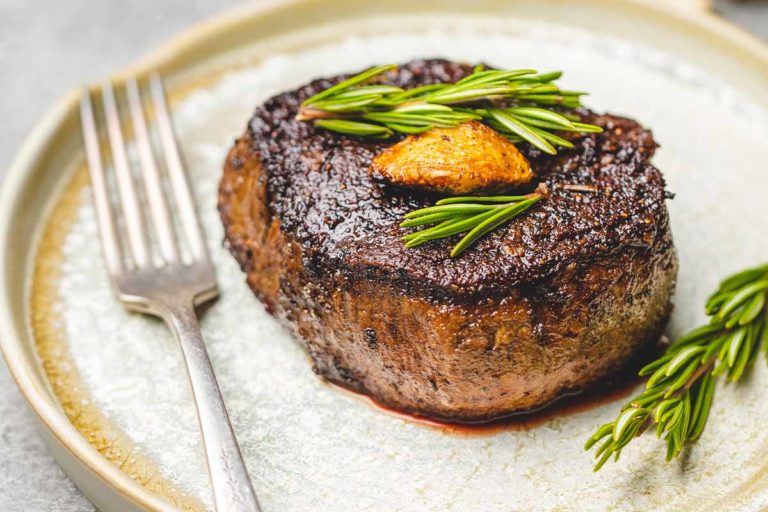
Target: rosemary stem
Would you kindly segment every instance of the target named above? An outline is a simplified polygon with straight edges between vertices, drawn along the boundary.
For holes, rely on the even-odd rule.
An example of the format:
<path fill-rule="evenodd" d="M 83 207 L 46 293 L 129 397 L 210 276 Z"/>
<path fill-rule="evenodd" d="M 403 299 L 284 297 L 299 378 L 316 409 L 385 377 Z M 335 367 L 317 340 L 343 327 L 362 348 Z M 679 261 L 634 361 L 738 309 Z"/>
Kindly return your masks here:
<path fill-rule="evenodd" d="M 333 112 L 301 106 L 295 119 L 299 121 L 312 121 L 318 119 L 350 119 L 356 116 L 342 113 Z"/>
<path fill-rule="evenodd" d="M 437 83 L 404 90 L 382 82 L 384 74 L 394 69 L 395 65 L 386 65 L 371 69 L 322 91 L 303 102 L 296 116 L 297 121 L 312 121 L 319 127 L 342 134 L 378 138 L 390 138 L 394 133 L 417 134 L 435 127 L 450 128 L 472 120 L 484 122 L 514 142 L 525 141 L 550 154 L 556 154 L 556 147 L 567 148 L 574 146 L 570 141 L 553 133 L 559 130 L 584 133 L 601 131 L 601 127 L 584 123 L 574 114 L 563 114 L 552 110 L 553 106 L 560 105 L 570 108 L 580 107 L 580 92 L 560 90 L 553 82 L 561 76 L 560 72 L 538 74 L 531 70 L 485 70 L 476 72 L 455 83 Z M 503 105 L 498 108 L 488 106 Z"/>
<path fill-rule="evenodd" d="M 690 389 L 698 380 L 708 372 L 711 371 L 717 361 L 717 357 L 712 357 L 701 365 L 691 376 L 683 387 L 679 392 L 686 391 Z"/>

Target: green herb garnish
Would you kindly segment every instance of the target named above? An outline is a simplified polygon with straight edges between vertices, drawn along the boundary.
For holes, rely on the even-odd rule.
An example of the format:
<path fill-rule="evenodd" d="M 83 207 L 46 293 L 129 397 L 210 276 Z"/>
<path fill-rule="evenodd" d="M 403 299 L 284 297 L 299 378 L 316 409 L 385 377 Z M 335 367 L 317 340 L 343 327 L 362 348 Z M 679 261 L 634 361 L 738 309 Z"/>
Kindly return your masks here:
<path fill-rule="evenodd" d="M 643 392 L 624 406 L 616 420 L 602 425 L 587 442 L 585 450 L 597 446 L 595 471 L 599 470 L 612 455 L 617 461 L 622 449 L 633 439 L 655 424 L 657 437 L 666 439 L 668 461 L 680 454 L 683 447 L 699 438 L 707 421 L 715 390 L 715 378 L 721 375 L 734 382 L 738 381 L 754 363 L 761 348 L 765 350 L 768 343 L 768 315 L 765 308 L 768 297 L 768 263 L 735 274 L 725 279 L 706 303 L 705 312 L 711 319 L 708 324 L 693 330 L 675 341 L 660 358 L 644 367 L 640 372 L 640 376 L 650 376 Z"/>
<path fill-rule="evenodd" d="M 546 188 L 541 186 L 535 192 L 526 195 L 512 196 L 478 196 L 452 197 L 440 200 L 433 206 L 416 210 L 405 215 L 405 220 L 400 226 L 404 228 L 431 225 L 431 227 L 402 236 L 406 247 L 415 247 L 429 241 L 453 236 L 461 233 L 468 232 L 452 249 L 450 256 L 455 258 L 484 235 L 517 217 L 546 196 Z"/>
<path fill-rule="evenodd" d="M 602 132 L 600 127 L 580 122 L 578 116 L 558 113 L 546 107 L 561 106 L 567 108 L 580 107 L 580 97 L 586 93 L 559 89 L 554 83 L 561 76 L 561 72 L 539 74 L 534 70 L 487 70 L 477 66 L 474 73 L 453 84 L 435 84 L 407 89 L 371 82 L 380 81 L 384 74 L 395 69 L 396 65 L 391 64 L 372 68 L 311 97 L 302 103 L 297 119 L 314 122 L 318 126 L 340 133 L 365 137 L 388 138 L 396 132 L 411 134 L 420 133 L 435 127 L 448 128 L 473 120 L 484 122 L 514 142 L 526 141 L 548 154 L 556 154 L 555 146 L 571 148 L 574 144 L 552 132 Z"/>

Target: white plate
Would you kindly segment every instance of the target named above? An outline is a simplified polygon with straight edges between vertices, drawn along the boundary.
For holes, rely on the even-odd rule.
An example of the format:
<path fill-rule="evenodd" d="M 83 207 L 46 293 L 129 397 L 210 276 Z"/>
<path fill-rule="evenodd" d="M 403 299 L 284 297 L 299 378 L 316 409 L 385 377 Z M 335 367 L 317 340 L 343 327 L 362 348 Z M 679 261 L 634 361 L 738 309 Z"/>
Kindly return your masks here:
<path fill-rule="evenodd" d="M 406 1 L 379 3 L 329 1 L 291 4 L 229 18 L 198 30 L 133 71 L 158 67 L 172 80 L 174 116 L 223 289 L 223 298 L 204 315 L 204 327 L 212 357 L 264 510 L 586 510 L 607 508 L 676 510 L 709 507 L 756 510 L 768 504 L 762 453 L 768 443 L 763 427 L 768 413 L 760 395 L 768 374 L 762 365 L 743 386 L 720 388 L 704 438 L 679 461 L 663 465 L 663 446 L 648 435 L 629 446 L 620 462 L 592 475 L 590 458 L 580 447 L 595 427 L 615 414 L 620 402 L 551 421 L 527 431 L 504 431 L 481 437 L 459 437 L 391 417 L 323 384 L 313 375 L 302 351 L 264 312 L 243 283 L 244 276 L 220 244 L 222 232 L 214 206 L 217 180 L 225 153 L 258 101 L 315 77 L 413 57 L 440 56 L 512 67 L 564 68 L 567 86 L 591 91 L 590 106 L 634 117 L 651 128 L 662 146 L 654 160 L 678 196 L 669 204 L 681 262 L 676 311 L 669 329 L 672 336 L 702 320 L 702 299 L 724 273 L 761 260 L 768 251 L 762 207 L 767 177 L 760 164 L 768 159 L 766 103 L 768 63 L 765 48 L 709 16 L 650 7 L 638 2 L 479 2 L 470 8 L 459 2 L 420 3 L 417 11 Z M 78 485 L 104 510 L 165 509 L 169 502 L 193 510 L 211 502 L 204 463 L 181 361 L 169 335 L 161 324 L 126 313 L 112 300 L 102 265 L 80 155 L 74 97 L 69 97 L 46 119 L 22 151 L 1 197 L 3 229 L 3 349 L 21 388 L 45 424 L 55 453 Z"/>

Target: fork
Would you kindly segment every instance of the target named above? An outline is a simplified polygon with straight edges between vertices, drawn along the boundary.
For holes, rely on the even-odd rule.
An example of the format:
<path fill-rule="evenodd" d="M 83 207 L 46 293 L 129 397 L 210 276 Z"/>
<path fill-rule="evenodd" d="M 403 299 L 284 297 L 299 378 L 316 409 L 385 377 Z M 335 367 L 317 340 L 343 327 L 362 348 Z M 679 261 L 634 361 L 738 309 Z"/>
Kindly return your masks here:
<path fill-rule="evenodd" d="M 138 80 L 130 77 L 124 85 L 137 150 L 140 173 L 134 173 L 129 160 L 113 85 L 108 83 L 100 88 L 113 164 L 116 195 L 110 192 L 110 182 L 103 166 L 97 124 L 90 91 L 85 91 L 81 98 L 81 121 L 93 197 L 104 257 L 114 293 L 127 310 L 158 316 L 166 322 L 180 345 L 194 398 L 208 466 L 216 510 L 220 512 L 252 512 L 260 510 L 204 344 L 195 308 L 218 297 L 218 287 L 195 208 L 192 194 L 176 141 L 161 79 L 156 73 L 148 78 L 154 115 L 165 164 L 165 172 L 158 166 L 150 137 Z M 137 182 L 143 182 L 144 198 L 137 192 Z M 170 211 L 175 206 L 177 223 Z"/>

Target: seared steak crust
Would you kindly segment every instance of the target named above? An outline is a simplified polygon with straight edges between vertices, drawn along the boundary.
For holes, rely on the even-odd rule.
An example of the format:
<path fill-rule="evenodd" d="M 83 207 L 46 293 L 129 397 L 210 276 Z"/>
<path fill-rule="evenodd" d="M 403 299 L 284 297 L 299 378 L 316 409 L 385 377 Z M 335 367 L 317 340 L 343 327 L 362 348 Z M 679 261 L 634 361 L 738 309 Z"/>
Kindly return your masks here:
<path fill-rule="evenodd" d="M 650 132 L 630 119 L 581 111 L 585 121 L 605 127 L 603 133 L 574 137 L 575 148 L 549 156 L 527 145 L 520 145 L 540 181 L 546 182 L 552 195 L 520 217 L 481 240 L 458 259 L 447 256 L 456 239 L 435 241 L 412 249 L 403 248 L 399 223 L 406 212 L 432 204 L 437 196 L 391 187 L 370 177 L 367 169 L 377 152 L 399 140 L 375 141 L 339 135 L 293 119 L 302 100 L 345 77 L 313 82 L 269 100 L 259 108 L 227 158 L 220 188 L 219 207 L 230 249 L 247 275 L 248 283 L 271 312 L 297 335 L 312 356 L 316 372 L 332 381 L 366 393 L 385 404 L 430 416 L 463 421 L 481 420 L 540 406 L 569 391 L 581 389 L 616 369 L 645 345 L 658 339 L 668 317 L 677 264 L 670 231 L 662 174 L 648 162 L 657 147 Z M 388 77 L 390 83 L 406 87 L 457 80 L 471 72 L 471 66 L 439 60 L 410 62 Z"/>

